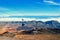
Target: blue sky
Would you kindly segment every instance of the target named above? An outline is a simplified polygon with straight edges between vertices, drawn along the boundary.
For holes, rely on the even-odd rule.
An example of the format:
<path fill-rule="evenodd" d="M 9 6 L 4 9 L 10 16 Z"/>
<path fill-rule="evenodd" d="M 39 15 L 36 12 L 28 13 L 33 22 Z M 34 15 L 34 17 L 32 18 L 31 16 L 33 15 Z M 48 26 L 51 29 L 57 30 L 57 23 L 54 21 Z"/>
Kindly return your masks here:
<path fill-rule="evenodd" d="M 45 16 L 52 16 L 54 18 L 60 18 L 60 0 L 0 0 L 0 17 L 4 16 L 2 17 L 8 16 L 6 17 L 15 16 L 31 16 L 32 19 L 32 16 L 38 16 L 36 17 L 40 16 L 42 18 L 48 18 L 46 17 Z M 49 18 L 51 17 L 47 17 Z M 45 17 L 42 17 L 43 16 Z"/>

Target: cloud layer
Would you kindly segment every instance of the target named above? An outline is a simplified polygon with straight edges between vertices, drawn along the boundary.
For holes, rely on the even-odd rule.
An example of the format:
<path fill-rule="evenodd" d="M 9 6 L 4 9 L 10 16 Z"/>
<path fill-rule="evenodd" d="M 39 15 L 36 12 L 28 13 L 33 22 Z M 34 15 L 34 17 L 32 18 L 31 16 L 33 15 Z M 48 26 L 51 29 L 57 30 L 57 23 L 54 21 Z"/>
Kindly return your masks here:
<path fill-rule="evenodd" d="M 54 20 L 60 22 L 60 18 L 54 18 L 42 19 L 30 18 L 23 18 L 25 22 L 26 21 L 34 21 L 32 20 L 37 21 L 41 21 L 46 22 L 47 21 Z M 0 18 L 0 21 L 22 21 L 22 18 Z"/>
<path fill-rule="evenodd" d="M 60 7 L 60 3 L 57 3 L 52 0 L 44 0 L 44 2 L 52 5 L 59 5 Z"/>
<path fill-rule="evenodd" d="M 17 20 L 22 18 L 29 18 L 30 21 L 31 19 L 35 20 L 33 19 L 39 19 L 37 20 L 41 19 L 46 20 L 51 19 L 55 19 L 56 21 L 57 17 L 59 19 L 60 18 L 60 14 L 52 14 L 48 13 L 50 14 L 44 13 L 46 14 L 40 13 L 34 13 L 36 14 L 32 13 L 22 13 L 18 11 L 20 10 L 14 11 L 13 11 L 10 9 L 2 7 L 0 7 L 0 11 L 2 11 L 1 16 L 0 14 L 0 18 L 1 20 L 0 21 L 4 20 L 4 21 L 7 20 L 5 21 L 9 20 L 13 20 L 11 21 Z M 25 19 L 27 20 L 29 20 L 27 19 Z"/>

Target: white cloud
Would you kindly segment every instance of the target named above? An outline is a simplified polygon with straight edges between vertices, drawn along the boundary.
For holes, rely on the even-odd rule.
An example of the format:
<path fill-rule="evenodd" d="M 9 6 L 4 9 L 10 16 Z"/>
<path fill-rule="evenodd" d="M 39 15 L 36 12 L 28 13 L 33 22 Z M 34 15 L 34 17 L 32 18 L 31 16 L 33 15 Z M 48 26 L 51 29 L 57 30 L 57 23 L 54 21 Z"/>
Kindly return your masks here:
<path fill-rule="evenodd" d="M 16 14 L 11 14 L 7 13 L 9 14 L 2 14 L 1 13 L 0 18 L 8 18 L 10 16 L 17 16 L 15 17 L 22 16 L 53 16 L 57 17 L 60 16 L 60 14 L 32 14 L 34 13 L 30 14 L 31 13 L 27 14 L 18 13 Z"/>
<path fill-rule="evenodd" d="M 0 11 L 5 11 L 9 10 L 9 9 L 2 7 L 0 7 Z"/>
<path fill-rule="evenodd" d="M 1 15 L 1 14 L 5 14 L 11 10 L 9 9 L 4 7 L 0 7 L 0 17 Z"/>
<path fill-rule="evenodd" d="M 2 11 L 4 10 L 5 11 L 6 10 L 6 15 L 5 12 L 0 15 L 0 20 L 2 18 L 3 19 L 3 18 L 9 18 L 9 16 L 55 16 L 55 17 L 60 16 L 60 14 L 50 14 L 51 13 L 47 14 L 47 13 L 21 13 L 21 12 L 19 12 L 19 10 L 16 11 L 11 11 L 10 9 L 4 8 L 3 7 L 0 7 L 0 9 Z M 14 19 L 15 17 L 13 17 Z M 9 13 L 8 10 L 9 10 Z M 16 18 L 17 18 L 17 17 Z M 54 17 L 53 17 L 54 18 Z M 12 18 L 11 19 L 12 19 Z M 42 18 L 43 19 L 43 18 Z"/>
<path fill-rule="evenodd" d="M 60 5 L 60 3 L 57 3 L 51 0 L 44 0 L 45 3 L 48 3 L 54 5 Z"/>
<path fill-rule="evenodd" d="M 0 17 L 0 21 L 22 21 L 22 18 L 1 18 Z M 23 18 L 25 22 L 26 21 L 36 20 L 36 18 Z"/>
<path fill-rule="evenodd" d="M 46 19 L 39 19 L 44 22 L 47 21 L 54 20 L 60 22 L 60 18 L 50 18 Z"/>
<path fill-rule="evenodd" d="M 30 18 L 23 18 L 25 22 L 26 21 L 33 21 L 31 20 L 37 21 L 41 21 L 46 22 L 47 21 L 54 20 L 60 22 L 60 18 L 54 18 L 42 19 Z M 0 21 L 22 21 L 22 18 L 0 18 Z"/>
<path fill-rule="evenodd" d="M 50 14 L 46 13 L 28 13 L 20 12 L 19 10 L 15 11 L 14 10 L 2 7 L 0 7 L 0 13 L 1 13 L 0 17 L 4 17 L 15 16 L 60 16 L 60 14 L 54 14 L 48 13 Z M 45 2 L 47 2 L 46 0 Z"/>

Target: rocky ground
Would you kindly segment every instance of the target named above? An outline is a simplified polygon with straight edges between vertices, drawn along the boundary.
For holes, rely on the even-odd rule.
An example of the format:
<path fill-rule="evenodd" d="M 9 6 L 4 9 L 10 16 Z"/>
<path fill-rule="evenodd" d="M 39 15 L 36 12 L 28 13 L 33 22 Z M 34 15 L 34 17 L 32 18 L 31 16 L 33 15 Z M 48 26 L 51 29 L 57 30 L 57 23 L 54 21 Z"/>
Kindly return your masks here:
<path fill-rule="evenodd" d="M 20 40 L 20 39 L 23 40 L 60 40 L 60 36 L 54 35 L 52 35 L 42 34 L 40 35 L 17 35 L 14 37 L 15 39 Z"/>
<path fill-rule="evenodd" d="M 27 35 L 23 34 L 25 35 L 21 34 L 22 35 L 18 34 L 20 35 L 14 35 L 16 36 L 12 37 L 0 36 L 0 40 L 60 40 L 60 34 L 41 34 L 29 35 L 25 34 Z"/>
<path fill-rule="evenodd" d="M 12 40 L 12 38 L 8 37 L 0 36 L 0 40 Z"/>
<path fill-rule="evenodd" d="M 23 34 L 19 35 L 15 35 L 14 37 L 12 37 L 0 36 L 0 40 L 60 40 L 60 34 L 40 34 L 36 35 L 38 34 L 32 35 L 24 35 L 26 34 L 22 35 Z"/>

